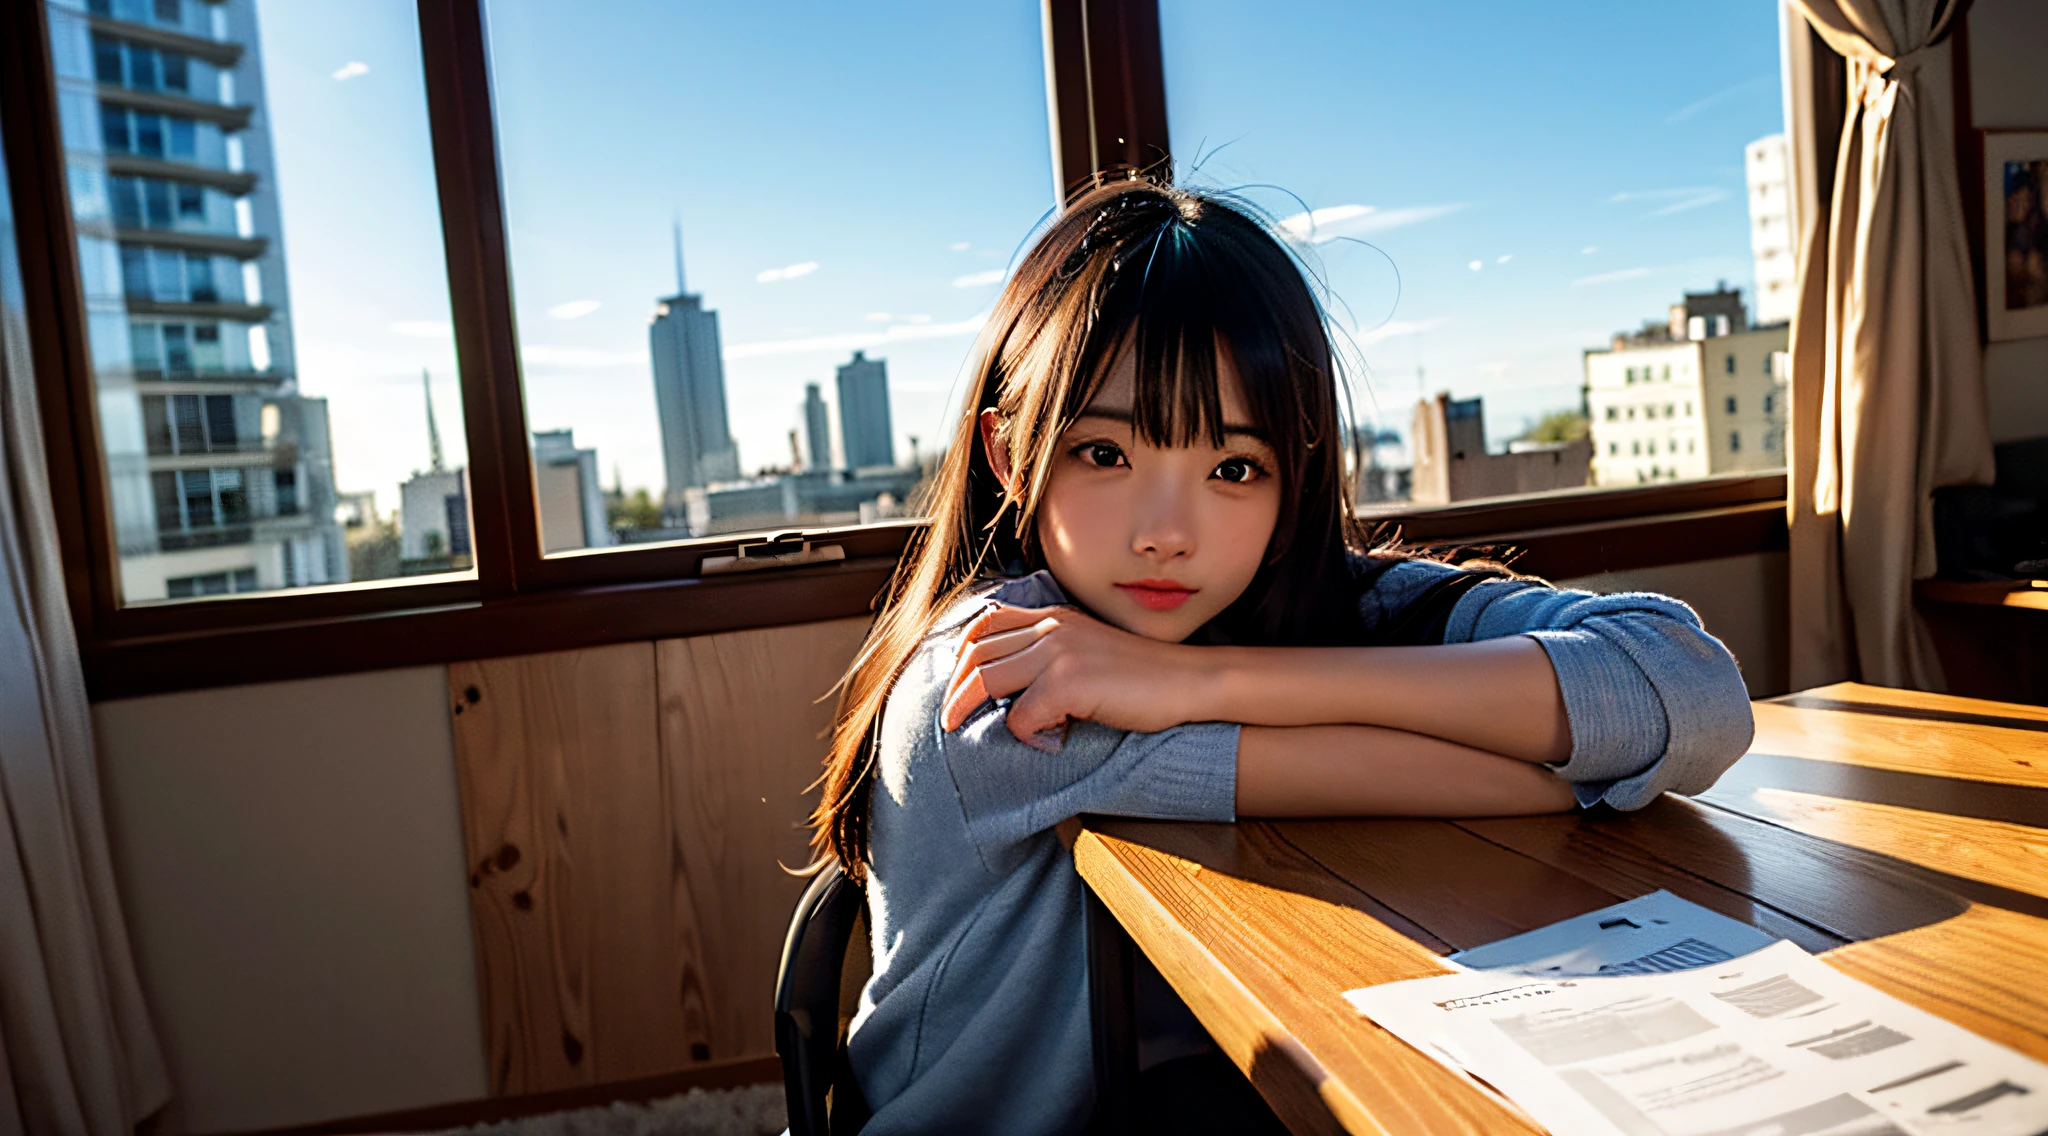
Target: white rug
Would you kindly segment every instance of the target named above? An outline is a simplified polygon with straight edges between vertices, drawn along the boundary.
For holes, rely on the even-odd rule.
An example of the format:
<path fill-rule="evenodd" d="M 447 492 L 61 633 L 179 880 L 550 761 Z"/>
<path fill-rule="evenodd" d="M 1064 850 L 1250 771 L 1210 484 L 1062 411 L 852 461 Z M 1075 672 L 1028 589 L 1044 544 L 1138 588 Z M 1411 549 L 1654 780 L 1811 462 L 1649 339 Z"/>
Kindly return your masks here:
<path fill-rule="evenodd" d="M 432 1136 L 775 1136 L 786 1129 L 784 1089 L 779 1083 L 719 1090 L 692 1089 L 689 1093 L 641 1103 L 621 1103 L 449 1130 Z"/>

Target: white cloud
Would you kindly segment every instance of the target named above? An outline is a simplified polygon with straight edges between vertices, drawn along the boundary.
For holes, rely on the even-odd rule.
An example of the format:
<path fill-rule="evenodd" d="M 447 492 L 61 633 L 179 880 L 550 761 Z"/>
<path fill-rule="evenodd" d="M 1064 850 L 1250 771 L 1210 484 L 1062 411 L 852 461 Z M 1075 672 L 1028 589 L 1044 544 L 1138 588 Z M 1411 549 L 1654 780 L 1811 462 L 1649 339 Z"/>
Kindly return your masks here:
<path fill-rule="evenodd" d="M 1501 361 L 1481 365 L 1475 369 L 1480 373 L 1494 379 L 1503 378 L 1509 369 L 1509 363 Z"/>
<path fill-rule="evenodd" d="M 1440 317 L 1421 320 L 1391 320 L 1356 336 L 1353 342 L 1362 347 L 1388 339 L 1408 336 L 1423 333 L 1445 325 L 1450 320 Z"/>
<path fill-rule="evenodd" d="M 729 359 L 820 352 L 841 352 L 885 346 L 891 343 L 976 335 L 990 314 L 985 311 L 965 320 L 949 323 L 896 324 L 884 330 L 738 344 L 727 346 L 723 355 Z"/>
<path fill-rule="evenodd" d="M 1481 271 L 1484 266 L 1484 261 L 1476 259 L 1469 262 L 1467 266 L 1471 271 L 1476 272 Z"/>
<path fill-rule="evenodd" d="M 894 314 L 886 312 L 872 312 L 864 315 L 863 319 L 869 322 L 907 324 L 929 324 L 933 318 L 927 314 Z"/>
<path fill-rule="evenodd" d="M 647 363 L 650 357 L 646 351 L 615 351 L 583 347 L 540 345 L 524 345 L 521 350 L 522 361 L 531 366 L 573 368 L 577 369 L 627 366 Z"/>
<path fill-rule="evenodd" d="M 757 282 L 766 283 L 803 277 L 815 272 L 819 267 L 819 262 L 809 261 L 761 271 L 756 276 Z"/>
<path fill-rule="evenodd" d="M 948 245 L 949 249 L 953 251 L 967 251 L 971 246 L 971 242 L 965 241 L 957 241 Z"/>
<path fill-rule="evenodd" d="M 1657 270 L 1647 267 L 1637 267 L 1599 274 L 1576 279 L 1572 283 L 1572 287 L 1579 287 L 1640 278 L 1650 275 Z"/>
<path fill-rule="evenodd" d="M 1605 199 L 1610 204 L 1637 202 L 1663 202 L 1661 206 L 1651 211 L 1647 216 L 1665 216 L 1720 202 L 1731 197 L 1727 190 L 1711 186 L 1675 187 L 1644 191 L 1628 191 L 1616 193 Z"/>
<path fill-rule="evenodd" d="M 1297 239 L 1315 239 L 1321 235 L 1319 231 L 1325 227 L 1371 214 L 1377 211 L 1374 207 L 1357 204 L 1347 204 L 1318 209 L 1289 216 L 1279 221 L 1278 225 L 1284 232 Z"/>
<path fill-rule="evenodd" d="M 1592 255 L 1599 251 L 1597 245 L 1591 245 L 1584 247 L 1581 251 L 1581 255 Z"/>
<path fill-rule="evenodd" d="M 1777 77 L 1770 75 L 1759 75 L 1700 99 L 1672 113 L 1665 118 L 1664 125 L 1674 125 L 1719 104 L 1750 93 L 1774 90 L 1778 82 Z"/>
<path fill-rule="evenodd" d="M 1505 254 L 1496 258 L 1496 264 L 1503 265 L 1510 262 L 1513 258 L 1513 254 Z"/>
<path fill-rule="evenodd" d="M 370 69 L 368 65 L 361 61 L 349 61 L 332 73 L 332 78 L 337 81 L 346 81 L 367 74 Z"/>
<path fill-rule="evenodd" d="M 452 324 L 445 321 L 420 320 L 395 322 L 389 325 L 391 331 L 402 336 L 425 339 L 436 339 L 453 338 Z"/>
<path fill-rule="evenodd" d="M 1289 216 L 1278 221 L 1278 227 L 1292 239 L 1318 245 L 1342 237 L 1351 237 L 1398 228 L 1434 219 L 1465 208 L 1464 203 L 1454 203 L 1386 209 L 1354 203 L 1327 207 Z"/>
<path fill-rule="evenodd" d="M 577 300 L 563 303 L 547 309 L 547 314 L 555 319 L 566 320 L 575 320 L 594 312 L 602 306 L 600 301 L 593 300 Z"/>
<path fill-rule="evenodd" d="M 1650 216 L 1665 216 L 1716 203 L 1727 199 L 1730 195 L 1725 191 L 1714 189 L 1680 200 L 1652 211 Z"/>
<path fill-rule="evenodd" d="M 1005 276 L 1005 269 L 993 269 L 986 271 L 964 275 L 956 278 L 952 281 L 952 286 L 956 288 L 972 288 L 1001 282 Z"/>

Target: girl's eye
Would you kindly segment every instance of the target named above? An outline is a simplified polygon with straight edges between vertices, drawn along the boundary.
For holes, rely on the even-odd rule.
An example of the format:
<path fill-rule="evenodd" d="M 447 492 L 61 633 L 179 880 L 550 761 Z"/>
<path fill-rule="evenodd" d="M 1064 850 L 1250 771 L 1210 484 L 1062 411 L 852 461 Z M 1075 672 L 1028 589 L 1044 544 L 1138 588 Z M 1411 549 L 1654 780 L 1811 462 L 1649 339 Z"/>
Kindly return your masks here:
<path fill-rule="evenodd" d="M 1125 463 L 1122 450 L 1114 444 L 1103 442 L 1089 442 L 1077 447 L 1073 452 L 1078 457 L 1089 464 L 1101 468 L 1112 468 Z"/>
<path fill-rule="evenodd" d="M 1212 475 L 1226 482 L 1245 483 L 1255 480 L 1265 472 L 1257 464 L 1248 458 L 1235 457 L 1224 460 L 1216 467 Z"/>

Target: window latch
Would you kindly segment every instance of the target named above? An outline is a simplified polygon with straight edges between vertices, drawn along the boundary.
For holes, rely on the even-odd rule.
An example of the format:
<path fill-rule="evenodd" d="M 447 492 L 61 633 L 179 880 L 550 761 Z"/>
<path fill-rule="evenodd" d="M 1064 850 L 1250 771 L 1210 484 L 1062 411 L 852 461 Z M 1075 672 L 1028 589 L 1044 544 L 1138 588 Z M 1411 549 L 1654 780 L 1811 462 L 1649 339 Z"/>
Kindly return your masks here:
<path fill-rule="evenodd" d="M 705 576 L 777 568 L 805 566 L 844 560 L 846 556 L 842 545 L 815 543 L 806 539 L 801 532 L 776 533 L 763 541 L 740 544 L 732 555 L 705 556 L 700 564 L 699 574 Z"/>

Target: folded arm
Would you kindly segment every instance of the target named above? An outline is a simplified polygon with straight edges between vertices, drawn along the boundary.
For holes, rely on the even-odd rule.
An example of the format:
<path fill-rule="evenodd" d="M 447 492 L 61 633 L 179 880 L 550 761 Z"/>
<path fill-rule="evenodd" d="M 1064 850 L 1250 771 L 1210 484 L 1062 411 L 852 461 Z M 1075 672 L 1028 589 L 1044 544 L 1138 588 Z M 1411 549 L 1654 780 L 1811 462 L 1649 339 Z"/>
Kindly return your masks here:
<path fill-rule="evenodd" d="M 1352 816 L 1481 817 L 1559 812 L 1574 807 L 1572 787 L 1548 768 L 1432 737 L 1380 727 L 1347 725 L 1278 728 L 1248 726 L 1241 731 L 1237 757 L 1236 813 L 1244 817 Z"/>

